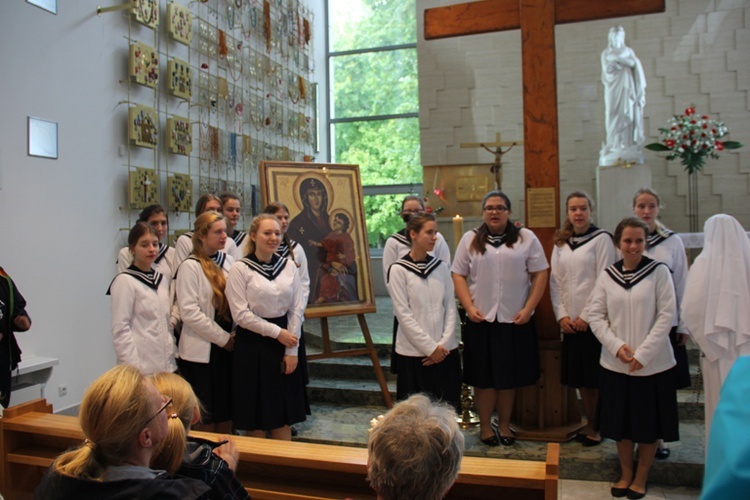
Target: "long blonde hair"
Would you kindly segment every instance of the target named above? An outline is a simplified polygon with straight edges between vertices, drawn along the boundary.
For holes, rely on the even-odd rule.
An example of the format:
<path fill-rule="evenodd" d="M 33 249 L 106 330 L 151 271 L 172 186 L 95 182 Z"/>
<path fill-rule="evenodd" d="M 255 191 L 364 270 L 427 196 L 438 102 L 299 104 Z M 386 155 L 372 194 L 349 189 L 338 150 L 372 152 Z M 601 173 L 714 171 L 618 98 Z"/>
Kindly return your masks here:
<path fill-rule="evenodd" d="M 253 218 L 248 233 L 249 236 L 247 245 L 248 251 L 248 255 L 255 253 L 256 249 L 255 241 L 252 239 L 252 235 L 257 235 L 258 230 L 260 225 L 262 221 L 267 220 L 272 220 L 276 222 L 280 228 L 280 223 L 276 216 L 271 214 L 263 213 Z"/>
<path fill-rule="evenodd" d="M 217 212 L 213 211 L 207 211 L 200 215 L 196 220 L 194 224 L 194 232 L 192 237 L 193 247 L 192 253 L 199 261 L 206 277 L 211 285 L 214 297 L 213 302 L 214 307 L 218 315 L 226 320 L 230 318 L 228 303 L 225 296 L 226 278 L 223 271 L 209 256 L 203 244 L 202 238 L 206 237 L 210 228 L 214 223 L 224 220 L 223 216 Z"/>
<path fill-rule="evenodd" d="M 80 408 L 79 419 L 86 441 L 81 447 L 64 453 L 58 457 L 54 464 L 55 471 L 64 476 L 101 481 L 105 470 L 108 466 L 123 464 L 132 452 L 132 447 L 140 432 L 147 424 L 153 410 L 150 399 L 146 380 L 139 370 L 130 365 L 120 364 L 106 372 L 92 383 L 85 392 Z"/>
<path fill-rule="evenodd" d="M 169 418 L 167 435 L 160 445 L 155 449 L 150 465 L 152 469 L 166 470 L 171 474 L 175 473 L 181 465 L 186 449 L 186 439 L 188 431 L 196 416 L 200 419 L 201 405 L 190 384 L 183 378 L 176 374 L 168 372 L 162 372 L 150 376 L 151 380 L 160 393 L 172 398 L 172 404 L 169 409 L 170 414 L 174 414 L 176 418 Z"/>
<path fill-rule="evenodd" d="M 570 193 L 566 199 L 566 215 L 561 227 L 556 232 L 554 236 L 554 244 L 559 247 L 564 245 L 569 238 L 574 234 L 574 228 L 567 214 L 569 201 L 573 198 L 581 198 L 586 199 L 589 209 L 590 214 L 593 215 L 593 201 L 587 193 L 583 191 L 575 191 Z"/>

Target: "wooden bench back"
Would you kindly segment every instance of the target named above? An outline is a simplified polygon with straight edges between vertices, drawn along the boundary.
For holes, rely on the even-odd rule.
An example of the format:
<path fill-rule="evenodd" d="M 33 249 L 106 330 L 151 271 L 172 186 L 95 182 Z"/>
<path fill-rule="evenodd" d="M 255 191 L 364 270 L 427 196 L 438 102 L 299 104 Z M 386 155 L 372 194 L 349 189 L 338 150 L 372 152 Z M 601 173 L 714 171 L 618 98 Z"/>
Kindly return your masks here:
<path fill-rule="evenodd" d="M 367 467 L 367 449 L 360 448 L 299 442 L 288 442 L 236 436 L 234 441 L 240 455 L 237 475 L 254 499 L 317 499 L 372 498 L 376 497 L 366 482 Z M 52 408 L 43 399 L 6 409 L 4 418 L 0 419 L 2 463 L 0 478 L 0 489 L 7 500 L 33 498 L 33 492 L 45 471 L 63 450 L 80 445 L 84 438 L 77 417 L 51 414 Z M 547 462 L 542 462 L 472 457 L 464 457 L 459 476 L 447 498 L 557 499 L 559 467 L 559 445 L 552 443 L 548 445 Z M 214 433 L 192 432 L 197 436 L 214 440 L 219 439 Z"/>

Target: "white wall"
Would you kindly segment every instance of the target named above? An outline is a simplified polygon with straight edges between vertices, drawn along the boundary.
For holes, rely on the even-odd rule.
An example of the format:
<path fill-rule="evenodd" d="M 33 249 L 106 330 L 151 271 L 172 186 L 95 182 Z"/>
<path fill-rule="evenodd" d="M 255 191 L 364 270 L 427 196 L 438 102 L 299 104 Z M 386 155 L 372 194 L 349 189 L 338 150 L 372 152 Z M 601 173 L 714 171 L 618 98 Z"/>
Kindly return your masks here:
<path fill-rule="evenodd" d="M 556 27 L 561 201 L 573 190 L 583 189 L 595 196 L 595 170 L 604 134 L 604 109 L 599 60 L 601 51 L 606 47 L 609 27 L 620 24 L 626 29 L 626 43 L 633 48 L 642 62 L 647 80 L 646 126 L 648 142 L 658 141 L 658 130 L 672 114 L 679 113 L 694 103 L 700 112 L 725 121 L 731 131 L 730 137 L 747 145 L 737 153 L 724 152 L 720 160 L 710 160 L 699 180 L 700 224 L 711 215 L 720 211 L 732 214 L 750 230 L 750 95 L 750 0 L 666 0 L 666 13 L 563 25 Z M 504 140 L 523 139 L 523 129 L 520 30 L 431 41 L 424 41 L 423 9 L 452 4 L 457 0 L 417 0 L 419 31 L 418 46 L 420 90 L 420 114 L 422 163 L 426 165 L 443 164 L 490 163 L 492 159 L 484 150 L 460 149 L 460 143 L 492 140 L 498 130 Z M 667 162 L 657 154 L 646 150 L 647 163 L 652 167 L 652 185 L 662 196 L 662 218 L 670 228 L 687 231 L 687 176 L 678 162 Z M 513 202 L 515 218 L 523 219 L 523 149 L 517 148 L 504 157 L 504 187 Z"/>
<path fill-rule="evenodd" d="M 105 293 L 115 272 L 116 252 L 125 244 L 122 229 L 129 224 L 131 213 L 119 209 L 126 205 L 127 169 L 117 150 L 125 142 L 127 106 L 118 104 L 126 94 L 126 88 L 117 81 L 125 79 L 127 64 L 127 20 L 121 12 L 96 15 L 97 5 L 118 3 L 89 0 L 59 1 L 59 15 L 53 15 L 20 0 L 0 6 L 0 111 L 0 264 L 10 273 L 27 300 L 33 323 L 31 331 L 17 335 L 25 357 L 33 354 L 60 358 L 45 395 L 58 411 L 78 404 L 88 383 L 116 363 L 110 335 L 110 302 Z M 59 160 L 51 160 L 26 156 L 26 121 L 28 115 L 59 122 Z M 321 35 L 322 17 L 321 0 L 307 2 L 315 8 L 316 37 Z M 67 397 L 57 397 L 57 386 L 68 385 Z M 322 37 L 315 40 L 316 51 L 324 50 Z M 323 74 L 318 61 L 316 74 Z M 174 227 L 181 220 L 170 218 Z"/>

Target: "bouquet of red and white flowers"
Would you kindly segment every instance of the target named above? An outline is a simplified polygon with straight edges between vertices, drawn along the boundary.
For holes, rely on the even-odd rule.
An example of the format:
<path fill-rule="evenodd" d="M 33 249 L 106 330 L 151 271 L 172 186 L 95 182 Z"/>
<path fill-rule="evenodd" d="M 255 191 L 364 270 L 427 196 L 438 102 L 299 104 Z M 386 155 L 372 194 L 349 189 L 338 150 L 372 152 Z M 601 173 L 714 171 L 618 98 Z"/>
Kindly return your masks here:
<path fill-rule="evenodd" d="M 665 128 L 659 128 L 661 142 L 645 145 L 647 149 L 654 151 L 670 151 L 666 158 L 671 161 L 679 157 L 689 174 L 699 171 L 703 168 L 707 157 L 718 159 L 720 152 L 726 149 L 736 149 L 742 147 L 741 143 L 734 141 L 722 141 L 721 139 L 728 134 L 728 128 L 721 122 L 710 119 L 708 115 L 697 115 L 695 108 L 691 106 L 686 109 L 684 114 L 671 117 Z"/>

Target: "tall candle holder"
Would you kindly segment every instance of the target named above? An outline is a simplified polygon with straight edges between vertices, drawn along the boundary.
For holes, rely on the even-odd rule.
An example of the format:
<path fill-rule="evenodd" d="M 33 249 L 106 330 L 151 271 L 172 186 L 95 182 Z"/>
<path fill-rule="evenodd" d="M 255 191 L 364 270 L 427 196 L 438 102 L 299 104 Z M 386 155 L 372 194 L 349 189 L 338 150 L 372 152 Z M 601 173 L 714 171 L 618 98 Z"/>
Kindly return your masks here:
<path fill-rule="evenodd" d="M 465 383 L 462 382 L 460 401 L 461 407 L 461 412 L 457 419 L 459 426 L 465 429 L 473 427 L 479 424 L 479 418 L 477 414 L 474 410 L 475 405 L 471 387 Z M 465 330 L 466 318 L 466 312 L 459 301 L 458 307 L 461 329 L 461 335 L 462 339 L 459 345 L 459 350 L 463 355 L 463 338 Z"/>

